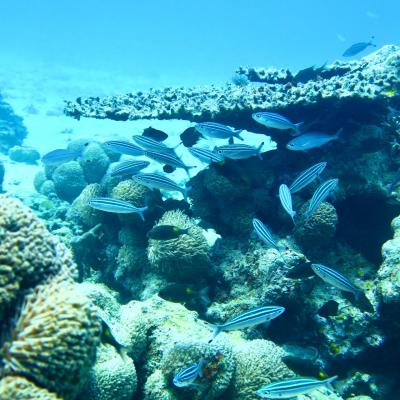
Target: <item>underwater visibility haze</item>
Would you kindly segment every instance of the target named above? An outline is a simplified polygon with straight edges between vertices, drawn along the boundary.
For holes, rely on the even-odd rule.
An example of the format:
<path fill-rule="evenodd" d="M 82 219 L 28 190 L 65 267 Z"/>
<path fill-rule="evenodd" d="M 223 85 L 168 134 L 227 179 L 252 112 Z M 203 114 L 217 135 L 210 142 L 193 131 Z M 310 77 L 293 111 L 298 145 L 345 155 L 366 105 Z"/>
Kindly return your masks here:
<path fill-rule="evenodd" d="M 2 44 L 0 51 L 0 326 L 0 400 L 242 400 L 271 399 L 324 400 L 400 400 L 400 53 L 398 19 L 400 4 L 395 1 L 211 1 L 94 1 L 4 0 L 0 3 Z"/>

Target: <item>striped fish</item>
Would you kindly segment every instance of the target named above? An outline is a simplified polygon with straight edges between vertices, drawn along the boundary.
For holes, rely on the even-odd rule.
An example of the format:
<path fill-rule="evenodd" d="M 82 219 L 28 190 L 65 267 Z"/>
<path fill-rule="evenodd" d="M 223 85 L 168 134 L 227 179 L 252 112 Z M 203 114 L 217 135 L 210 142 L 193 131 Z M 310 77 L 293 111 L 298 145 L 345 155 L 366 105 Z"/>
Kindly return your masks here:
<path fill-rule="evenodd" d="M 243 130 L 236 130 L 228 126 L 219 123 L 209 122 L 205 122 L 203 123 L 199 123 L 195 125 L 195 129 L 201 134 L 207 137 L 215 138 L 220 139 L 229 139 L 235 137 L 243 141 L 243 138 L 239 135 Z"/>
<path fill-rule="evenodd" d="M 308 209 L 305 214 L 305 219 L 308 220 L 313 213 L 320 204 L 325 201 L 328 196 L 335 190 L 338 184 L 338 179 L 331 179 L 324 182 L 318 187 L 313 195 L 309 205 Z"/>
<path fill-rule="evenodd" d="M 145 151 L 145 156 L 149 158 L 162 164 L 184 169 L 189 177 L 190 179 L 189 170 L 190 168 L 194 168 L 194 166 L 188 166 L 184 164 L 180 158 L 173 154 L 159 152 L 151 151 Z"/>
<path fill-rule="evenodd" d="M 263 307 L 260 307 L 243 313 L 223 324 L 213 326 L 214 330 L 213 335 L 210 342 L 222 331 L 226 331 L 237 330 L 258 325 L 264 323 L 266 323 L 279 316 L 285 311 L 285 308 L 280 306 L 267 306 Z"/>
<path fill-rule="evenodd" d="M 312 264 L 311 267 L 316 275 L 317 275 L 326 282 L 340 290 L 353 293 L 357 300 L 363 292 L 362 290 L 349 281 L 349 279 L 344 276 L 333 269 L 332 269 L 320 264 Z"/>
<path fill-rule="evenodd" d="M 312 166 L 306 170 L 300 173 L 300 174 L 293 182 L 289 187 L 290 192 L 293 194 L 298 192 L 309 184 L 317 178 L 322 172 L 325 168 L 328 162 L 321 162 Z"/>
<path fill-rule="evenodd" d="M 57 165 L 71 161 L 81 156 L 82 151 L 73 151 L 65 149 L 57 149 L 47 153 L 43 156 L 41 160 L 43 164 L 48 165 Z"/>
<path fill-rule="evenodd" d="M 118 153 L 134 156 L 140 156 L 144 155 L 144 150 L 140 147 L 134 144 L 127 141 L 117 140 L 110 140 L 112 141 L 108 141 L 104 142 L 104 145 L 109 148 Z"/>
<path fill-rule="evenodd" d="M 158 174 L 154 173 L 139 173 L 131 178 L 136 182 L 145 186 L 151 189 L 159 189 L 169 191 L 177 191 L 181 192 L 183 196 L 185 201 L 187 201 L 187 194 L 191 187 L 183 188 L 178 185 L 173 181 L 163 175 Z"/>
<path fill-rule="evenodd" d="M 294 216 L 296 215 L 296 211 L 293 210 L 292 200 L 291 193 L 289 189 L 286 184 L 281 184 L 279 188 L 279 196 L 281 204 L 285 211 L 289 214 L 292 219 L 293 223 L 295 224 Z"/>
<path fill-rule="evenodd" d="M 158 152 L 162 152 L 171 154 L 175 155 L 175 151 L 174 148 L 170 148 L 168 147 L 163 143 L 151 138 L 147 136 L 137 135 L 133 135 L 132 137 L 136 144 L 140 146 L 142 148 L 146 150 Z"/>
<path fill-rule="evenodd" d="M 224 157 L 232 159 L 246 159 L 251 157 L 256 156 L 262 159 L 261 150 L 264 143 L 261 143 L 258 148 L 249 145 L 243 144 L 231 144 L 220 146 L 214 148 L 214 152 Z"/>
<path fill-rule="evenodd" d="M 137 173 L 151 164 L 147 161 L 133 160 L 131 161 L 125 161 L 118 164 L 112 169 L 110 174 L 111 176 L 122 175 L 132 175 Z"/>
<path fill-rule="evenodd" d="M 221 155 L 212 151 L 212 150 L 205 148 L 189 147 L 188 150 L 192 156 L 207 164 L 214 162 L 218 163 L 224 161 L 224 157 Z"/>
<path fill-rule="evenodd" d="M 259 238 L 261 240 L 266 244 L 267 244 L 273 247 L 279 251 L 283 250 L 282 249 L 276 242 L 273 237 L 271 232 L 266 225 L 262 223 L 259 219 L 254 218 L 253 221 L 253 227 L 255 232 Z"/>
<path fill-rule="evenodd" d="M 88 200 L 88 205 L 95 209 L 107 212 L 116 213 L 126 214 L 133 213 L 137 213 L 141 218 L 144 222 L 144 213 L 148 208 L 147 206 L 139 208 L 126 201 L 121 200 L 113 198 L 103 197 L 93 198 Z"/>
<path fill-rule="evenodd" d="M 252 114 L 252 118 L 257 122 L 269 128 L 272 128 L 280 130 L 293 130 L 295 134 L 300 134 L 300 128 L 303 124 L 303 122 L 297 123 L 295 124 L 285 117 L 279 114 L 270 112 L 258 112 Z"/>
<path fill-rule="evenodd" d="M 178 387 L 186 387 L 193 384 L 196 379 L 203 376 L 203 374 L 202 370 L 205 364 L 205 360 L 202 357 L 198 364 L 194 364 L 182 370 L 175 376 L 173 380 L 173 384 Z"/>
<path fill-rule="evenodd" d="M 273 383 L 268 384 L 257 390 L 256 394 L 262 398 L 271 399 L 281 399 L 295 398 L 299 395 L 309 393 L 320 387 L 324 386 L 329 388 L 329 389 L 333 390 L 331 383 L 338 378 L 335 376 L 321 381 L 311 378 L 298 378 L 280 381 Z"/>

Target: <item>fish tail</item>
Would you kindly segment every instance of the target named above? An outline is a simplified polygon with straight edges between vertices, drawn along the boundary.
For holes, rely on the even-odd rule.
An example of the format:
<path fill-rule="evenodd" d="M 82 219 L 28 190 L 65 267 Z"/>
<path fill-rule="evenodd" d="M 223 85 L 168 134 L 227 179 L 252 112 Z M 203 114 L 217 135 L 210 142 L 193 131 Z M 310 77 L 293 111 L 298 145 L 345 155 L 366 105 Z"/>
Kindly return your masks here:
<path fill-rule="evenodd" d="M 355 300 L 358 301 L 362 300 L 363 295 L 364 297 L 364 292 L 360 289 L 358 290 L 357 290 L 353 292 L 354 294 Z"/>
<path fill-rule="evenodd" d="M 233 132 L 233 136 L 243 141 L 244 140 L 243 137 L 240 136 L 240 133 L 244 130 L 242 129 L 238 130 L 237 130 Z"/>
<path fill-rule="evenodd" d="M 144 215 L 145 211 L 150 207 L 146 206 L 144 207 L 143 207 L 139 209 L 138 208 L 138 213 L 143 221 L 145 221 L 145 219 Z"/>
<path fill-rule="evenodd" d="M 336 380 L 338 377 L 339 376 L 334 376 L 325 380 L 325 385 L 329 390 L 334 391 L 334 389 L 332 385 L 332 382 Z"/>
<path fill-rule="evenodd" d="M 335 133 L 334 138 L 334 139 L 342 143 L 345 143 L 346 142 L 343 136 L 343 128 L 341 128 Z"/>
<path fill-rule="evenodd" d="M 300 122 L 295 124 L 294 125 L 294 130 L 297 135 L 300 135 L 302 132 L 302 128 L 301 130 L 302 126 L 303 128 L 304 122 Z"/>
<path fill-rule="evenodd" d="M 220 325 L 211 325 L 213 329 L 213 333 L 211 339 L 207 342 L 210 343 L 211 343 L 215 338 L 221 331 L 222 330 L 222 326 Z"/>
<path fill-rule="evenodd" d="M 262 142 L 257 149 L 257 155 L 260 160 L 263 160 L 262 153 L 262 151 L 261 151 L 264 144 L 264 142 Z"/>
<path fill-rule="evenodd" d="M 189 186 L 185 188 L 184 188 L 182 192 L 184 199 L 187 203 L 188 200 L 188 193 L 192 188 L 193 187 Z"/>
<path fill-rule="evenodd" d="M 297 212 L 296 211 L 292 211 L 292 213 L 290 215 L 294 224 L 295 225 L 296 225 L 295 218 L 295 217 L 297 214 Z"/>

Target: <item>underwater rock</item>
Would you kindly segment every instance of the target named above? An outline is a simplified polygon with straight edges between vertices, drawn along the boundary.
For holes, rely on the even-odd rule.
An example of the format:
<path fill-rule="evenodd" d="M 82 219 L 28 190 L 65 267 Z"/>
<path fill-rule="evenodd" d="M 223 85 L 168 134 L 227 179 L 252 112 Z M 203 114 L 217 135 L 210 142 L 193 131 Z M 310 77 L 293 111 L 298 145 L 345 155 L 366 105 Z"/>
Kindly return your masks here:
<path fill-rule="evenodd" d="M 57 393 L 67 400 L 75 398 L 87 378 L 90 368 L 94 362 L 96 349 L 100 339 L 100 322 L 94 308 L 87 298 L 75 287 L 69 283 L 55 280 L 36 288 L 31 294 L 27 295 L 19 316 L 10 334 L 10 340 L 6 341 L 2 349 L 3 359 L 3 376 L 14 375 L 33 376 L 33 381 L 48 389 Z"/>
<path fill-rule="evenodd" d="M 19 201 L 5 195 L 0 195 L 0 315 L 0 320 L 3 316 L 5 311 L 11 303 L 15 301 L 20 294 L 20 291 L 30 289 L 59 273 L 64 273 L 72 277 L 76 277 L 77 271 L 70 252 L 65 246 L 60 243 L 59 239 L 49 233 L 41 220 L 36 217 L 34 213 Z"/>
<path fill-rule="evenodd" d="M 338 217 L 334 206 L 330 203 L 324 202 L 319 205 L 311 216 L 307 221 L 301 217 L 298 219 L 294 228 L 294 235 L 296 242 L 300 245 L 307 255 L 311 252 L 312 253 L 318 251 L 332 243 L 333 238 L 335 234 L 338 221 Z M 301 207 L 300 211 L 303 215 L 308 207 L 308 202 Z"/>
<path fill-rule="evenodd" d="M 210 271 L 211 267 L 208 255 L 209 247 L 200 227 L 196 223 L 195 221 L 179 210 L 172 210 L 165 213 L 155 226 L 162 225 L 172 225 L 182 229 L 190 228 L 188 233 L 179 236 L 178 238 L 169 240 L 159 240 L 149 239 L 149 244 L 147 249 L 148 259 L 153 271 L 162 275 L 173 281 L 197 281 L 199 276 L 204 277 L 210 275 Z"/>
<path fill-rule="evenodd" d="M 77 399 L 85 400 L 132 400 L 137 386 L 137 378 L 135 366 L 129 357 L 122 358 L 113 346 L 106 344 L 98 347 L 96 362 L 89 375 L 88 381 L 84 389 Z"/>
<path fill-rule="evenodd" d="M 31 147 L 22 146 L 16 145 L 9 149 L 8 153 L 9 157 L 12 161 L 24 163 L 29 164 L 37 164 L 37 162 L 40 158 L 40 153 L 35 149 Z"/>
<path fill-rule="evenodd" d="M 40 190 L 43 184 L 47 179 L 46 175 L 44 171 L 40 170 L 35 175 L 33 183 L 34 187 L 37 192 L 40 192 Z"/>
<path fill-rule="evenodd" d="M 37 386 L 24 377 L 14 376 L 9 376 L 0 380 L 0 398 L 3 400 L 63 400 L 63 399 L 43 388 Z"/>
<path fill-rule="evenodd" d="M 342 68 L 335 65 L 324 68 L 325 72 L 332 69 L 332 77 L 327 73 L 325 78 L 316 77 L 303 83 L 293 84 L 289 82 L 275 83 L 263 83 L 238 86 L 231 84 L 221 87 L 211 86 L 188 88 L 180 88 L 152 89 L 147 92 L 139 92 L 102 98 L 96 97 L 84 98 L 80 97 L 79 101 L 67 102 L 64 110 L 65 114 L 77 118 L 84 117 L 107 118 L 117 120 L 131 120 L 147 118 L 170 119 L 189 119 L 193 121 L 207 121 L 216 120 L 220 122 L 246 119 L 252 111 L 285 108 L 292 106 L 300 106 L 311 105 L 322 102 L 333 104 L 352 99 L 361 99 L 366 103 L 385 98 L 388 87 L 395 87 L 399 82 L 400 48 L 389 44 L 358 61 L 342 62 L 346 69 L 345 74 Z"/>
<path fill-rule="evenodd" d="M 3 192 L 3 187 L 2 187 L 4 179 L 5 172 L 5 168 L 3 162 L 0 161 L 0 193 Z"/>
<path fill-rule="evenodd" d="M 80 194 L 87 184 L 84 176 L 83 169 L 77 161 L 70 161 L 59 166 L 55 169 L 52 175 L 52 179 L 54 183 L 58 196 L 62 199 L 71 202 Z"/>
<path fill-rule="evenodd" d="M 81 158 L 79 159 L 86 181 L 89 183 L 93 183 L 100 182 L 102 178 L 106 172 L 110 164 L 110 160 L 106 153 L 104 149 L 100 144 L 94 142 L 89 144 L 83 149 Z"/>
<path fill-rule="evenodd" d="M 12 147 L 16 145 L 21 145 L 23 141 L 27 136 L 28 132 L 26 128 L 23 123 L 23 119 L 15 114 L 11 106 L 5 101 L 0 94 L 0 152 L 5 153 Z"/>

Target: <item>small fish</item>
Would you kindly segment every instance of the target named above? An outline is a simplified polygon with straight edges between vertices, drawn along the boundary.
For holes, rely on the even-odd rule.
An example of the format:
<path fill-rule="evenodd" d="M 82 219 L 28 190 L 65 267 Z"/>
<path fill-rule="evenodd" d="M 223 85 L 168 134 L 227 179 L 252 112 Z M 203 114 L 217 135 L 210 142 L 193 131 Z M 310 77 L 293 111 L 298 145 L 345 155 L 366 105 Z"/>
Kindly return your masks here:
<path fill-rule="evenodd" d="M 116 337 L 111 327 L 106 320 L 105 315 L 103 311 L 99 309 L 98 311 L 98 315 L 101 320 L 101 342 L 109 344 L 113 346 L 124 360 L 127 360 L 127 350 L 126 346 L 119 341 Z"/>
<path fill-rule="evenodd" d="M 167 153 L 152 151 L 145 151 L 145 156 L 149 158 L 162 164 L 184 169 L 189 177 L 190 177 L 189 173 L 189 169 L 194 168 L 194 166 L 189 166 L 185 165 L 181 159 L 175 155 Z"/>
<path fill-rule="evenodd" d="M 309 205 L 308 209 L 305 214 L 305 219 L 308 220 L 313 213 L 320 204 L 325 201 L 328 196 L 335 190 L 338 184 L 338 179 L 334 178 L 336 179 L 331 179 L 324 182 L 317 188 L 313 195 Z"/>
<path fill-rule="evenodd" d="M 93 198 L 88 200 L 88 205 L 95 209 L 107 212 L 116 213 L 126 214 L 133 213 L 137 213 L 141 218 L 144 222 L 144 213 L 148 208 L 147 206 L 139 208 L 126 201 L 121 200 L 113 198 L 105 197 L 99 197 Z"/>
<path fill-rule="evenodd" d="M 339 129 L 334 135 L 330 135 L 325 133 L 315 132 L 309 132 L 296 137 L 286 144 L 286 148 L 290 150 L 297 151 L 304 151 L 323 146 L 329 142 L 334 141 L 339 141 L 344 142 L 341 136 L 343 129 Z"/>
<path fill-rule="evenodd" d="M 240 134 L 243 130 L 236 130 L 228 126 L 222 124 L 211 122 L 206 122 L 202 123 L 195 124 L 195 129 L 204 136 L 213 138 L 222 139 L 229 139 L 233 137 L 243 140 Z"/>
<path fill-rule="evenodd" d="M 187 201 L 187 194 L 191 187 L 183 188 L 178 185 L 173 181 L 163 175 L 158 174 L 154 173 L 139 173 L 131 178 L 136 182 L 145 186 L 151 189 L 159 189 L 169 191 L 177 191 L 181 192 L 184 197 L 184 200 Z"/>
<path fill-rule="evenodd" d="M 190 147 L 188 150 L 194 157 L 207 164 L 209 164 L 213 162 L 219 163 L 224 161 L 224 157 L 221 155 L 209 149 L 205 148 Z"/>
<path fill-rule="evenodd" d="M 165 165 L 164 164 L 163 169 L 164 172 L 170 174 L 168 173 L 173 173 L 176 169 L 176 168 L 170 165 Z"/>
<path fill-rule="evenodd" d="M 266 323 L 279 316 L 285 311 L 285 308 L 280 306 L 264 306 L 243 313 L 223 324 L 213 326 L 214 330 L 213 335 L 209 343 L 222 331 L 227 331 L 243 329 L 261 324 Z"/>
<path fill-rule="evenodd" d="M 282 399 L 294 398 L 299 395 L 309 393 L 322 386 L 325 386 L 332 389 L 331 384 L 338 377 L 335 376 L 322 381 L 311 378 L 298 378 L 280 381 L 266 385 L 261 388 L 255 393 L 262 398 L 271 399 L 277 399 L 284 398 Z"/>
<path fill-rule="evenodd" d="M 178 387 L 186 387 L 193 384 L 196 379 L 203 376 L 202 370 L 205 364 L 205 362 L 204 358 L 201 358 L 198 364 L 194 364 L 182 370 L 175 376 L 173 380 L 173 384 Z"/>
<path fill-rule="evenodd" d="M 370 42 L 362 42 L 356 43 L 350 46 L 342 55 L 342 56 L 346 57 L 350 57 L 354 56 L 358 54 L 370 46 L 376 47 L 377 46 L 371 42 L 373 41 L 368 41 Z M 374 39 L 374 37 L 370 38 L 373 39 Z"/>
<path fill-rule="evenodd" d="M 293 182 L 289 187 L 290 192 L 293 194 L 298 192 L 316 179 L 322 172 L 325 168 L 328 162 L 321 162 L 312 166 L 306 170 L 301 173 Z"/>
<path fill-rule="evenodd" d="M 152 228 L 147 234 L 148 237 L 155 240 L 169 240 L 177 238 L 182 235 L 184 234 L 188 234 L 188 232 L 190 228 L 180 228 L 176 226 L 170 225 L 157 225 Z"/>
<path fill-rule="evenodd" d="M 48 165 L 56 165 L 68 162 L 73 160 L 81 156 L 81 151 L 72 151 L 65 149 L 57 149 L 47 153 L 43 156 L 41 160 L 43 164 Z"/>
<path fill-rule="evenodd" d="M 256 156 L 262 160 L 261 150 L 265 142 L 262 142 L 258 148 L 249 145 L 243 144 L 231 144 L 215 147 L 214 151 L 224 157 L 236 160 L 237 159 L 246 159 L 251 157 Z"/>
<path fill-rule="evenodd" d="M 132 175 L 137 173 L 151 164 L 147 161 L 134 160 L 132 161 L 126 161 L 118 163 L 111 171 L 110 175 L 112 176 L 123 175 Z"/>
<path fill-rule="evenodd" d="M 353 293 L 357 300 L 362 295 L 363 291 L 348 280 L 345 276 L 332 269 L 320 264 L 312 264 L 311 267 L 315 274 L 317 275 L 326 282 L 340 290 Z"/>
<path fill-rule="evenodd" d="M 209 287 L 205 287 L 200 289 L 193 285 L 181 283 L 172 283 L 168 285 L 159 291 L 159 296 L 165 300 L 174 302 L 178 302 L 184 304 L 187 309 L 194 310 L 204 310 L 210 305 L 211 301 L 208 295 Z"/>
<path fill-rule="evenodd" d="M 199 139 L 204 137 L 193 127 L 188 127 L 180 136 L 180 140 L 181 138 L 182 143 L 185 147 L 189 148 L 196 144 L 199 140 Z"/>
<path fill-rule="evenodd" d="M 149 128 L 144 129 L 142 135 L 153 139 L 159 142 L 161 142 L 167 139 L 168 137 L 168 135 L 164 132 L 151 127 L 147 127 Z"/>
<path fill-rule="evenodd" d="M 284 209 L 290 216 L 294 224 L 295 224 L 294 218 L 297 212 L 293 210 L 292 200 L 291 193 L 289 189 L 286 184 L 281 184 L 279 188 L 279 196 L 281 204 Z"/>
<path fill-rule="evenodd" d="M 257 235 L 264 243 L 269 245 L 273 247 L 280 252 L 282 250 L 280 246 L 277 244 L 272 235 L 272 234 L 265 224 L 264 224 L 258 219 L 254 218 L 253 221 L 253 226 L 254 230 Z"/>
<path fill-rule="evenodd" d="M 144 149 L 134 144 L 127 141 L 117 140 L 110 140 L 112 141 L 108 141 L 104 142 L 104 145 L 109 148 L 118 153 L 134 156 L 140 156 L 144 155 Z"/>
<path fill-rule="evenodd" d="M 269 112 L 258 112 L 252 114 L 252 118 L 257 122 L 269 128 L 272 128 L 280 130 L 293 130 L 296 135 L 300 134 L 300 129 L 304 122 L 297 123 L 293 123 L 288 119 L 280 114 Z"/>
<path fill-rule="evenodd" d="M 153 139 L 152 138 L 140 135 L 133 135 L 132 137 L 136 144 L 145 150 L 171 154 L 175 156 L 175 150 L 176 149 L 167 147 L 165 144 Z"/>

